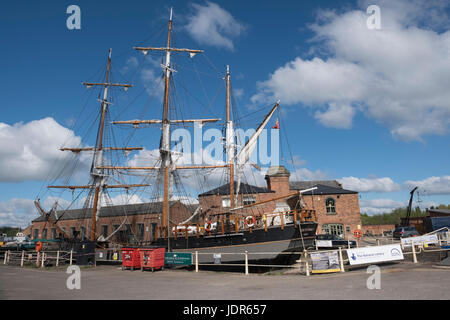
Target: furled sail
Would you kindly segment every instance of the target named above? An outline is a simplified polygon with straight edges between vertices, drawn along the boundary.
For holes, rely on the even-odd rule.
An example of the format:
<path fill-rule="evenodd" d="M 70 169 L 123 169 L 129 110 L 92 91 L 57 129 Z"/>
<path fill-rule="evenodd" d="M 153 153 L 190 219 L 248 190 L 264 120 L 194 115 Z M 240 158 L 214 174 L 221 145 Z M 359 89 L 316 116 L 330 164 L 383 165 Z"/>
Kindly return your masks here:
<path fill-rule="evenodd" d="M 279 99 L 275 105 L 256 130 L 241 150 L 236 157 L 236 162 L 238 170 L 238 180 L 236 194 L 239 194 L 240 185 L 244 167 L 246 163 L 247 163 L 257 144 L 257 141 L 260 135 L 267 124 L 277 109 L 280 103 Z"/>

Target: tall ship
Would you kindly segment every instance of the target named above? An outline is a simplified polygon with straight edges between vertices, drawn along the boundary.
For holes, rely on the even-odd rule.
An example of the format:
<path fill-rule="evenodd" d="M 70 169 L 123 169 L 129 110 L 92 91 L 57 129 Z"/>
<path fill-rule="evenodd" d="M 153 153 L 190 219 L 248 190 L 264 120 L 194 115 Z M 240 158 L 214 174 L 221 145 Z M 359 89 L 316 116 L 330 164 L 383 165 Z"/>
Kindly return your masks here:
<path fill-rule="evenodd" d="M 200 76 L 198 69 L 180 68 L 175 58 L 185 54 L 189 60 L 203 54 L 203 50 L 174 47 L 172 9 L 168 25 L 166 46 L 161 47 L 139 46 L 133 48 L 142 53 L 148 64 L 157 65 L 161 57 L 162 74 L 152 93 L 151 106 L 162 103 L 160 118 L 144 120 L 141 113 L 135 121 L 120 118 L 124 113 L 132 114 L 133 99 L 127 100 L 127 110 L 112 118 L 110 110 L 116 102 L 119 89 L 132 89 L 133 85 L 113 81 L 112 50 L 108 54 L 106 68 L 101 80 L 82 83 L 88 88 L 97 88 L 100 105 L 95 124 L 88 129 L 96 128 L 95 145 L 91 146 L 79 142 L 78 146 L 62 146 L 61 151 L 70 154 L 64 174 L 57 175 L 35 201 L 40 217 L 32 222 L 44 224 L 45 235 L 36 233 L 35 238 L 58 238 L 67 243 L 89 243 L 97 249 L 117 250 L 124 246 L 136 245 L 165 247 L 167 251 L 199 253 L 199 263 L 214 263 L 214 255 L 221 255 L 221 262 L 241 262 L 246 251 L 251 261 L 264 261 L 278 259 L 286 252 L 299 252 L 313 245 L 317 227 L 315 211 L 307 208 L 302 200 L 302 192 L 311 190 L 290 190 L 281 186 L 289 179 L 289 173 L 284 166 L 276 165 L 270 167 L 266 173 L 267 188 L 250 184 L 251 170 L 261 170 L 258 164 L 252 163 L 251 156 L 264 130 L 273 119 L 281 103 L 275 100 L 247 141 L 239 141 L 234 113 L 236 109 L 232 92 L 230 67 L 226 66 L 220 80 L 226 91 L 223 111 L 226 119 L 214 117 L 199 119 L 183 119 L 189 107 L 183 108 L 188 102 L 180 102 L 179 94 L 185 87 L 174 83 L 174 79 L 186 70 Z M 174 133 L 192 132 L 222 123 L 221 138 L 222 157 L 207 157 L 201 148 L 201 161 L 194 161 L 199 154 L 190 151 L 185 140 L 173 139 Z M 88 184 L 77 184 L 84 176 L 78 172 L 89 162 Z M 44 209 L 39 200 L 44 197 L 56 200 L 50 210 Z M 128 133 L 120 142 L 115 134 L 116 129 Z M 141 146 L 129 146 L 133 141 L 141 141 Z M 62 194 L 67 191 L 73 195 L 65 199 Z M 211 103 L 203 106 L 207 111 L 213 107 Z M 194 110 L 196 114 L 208 114 L 204 111 Z M 140 139 L 135 136 L 145 131 L 144 135 Z M 279 129 L 278 119 L 273 129 Z M 144 94 L 151 94 L 148 86 Z M 150 56 L 159 54 L 158 59 Z M 157 146 L 152 150 L 149 144 Z M 81 208 L 75 208 L 82 202 Z"/>

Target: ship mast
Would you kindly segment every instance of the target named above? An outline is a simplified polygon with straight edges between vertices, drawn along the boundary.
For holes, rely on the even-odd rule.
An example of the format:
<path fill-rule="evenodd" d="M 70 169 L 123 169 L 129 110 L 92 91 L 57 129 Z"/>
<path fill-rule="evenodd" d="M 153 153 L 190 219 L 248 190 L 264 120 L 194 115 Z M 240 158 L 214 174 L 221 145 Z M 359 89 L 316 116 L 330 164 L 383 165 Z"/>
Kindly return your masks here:
<path fill-rule="evenodd" d="M 171 7 L 168 29 L 167 43 L 166 47 L 135 47 L 135 50 L 142 51 L 145 56 L 150 51 L 161 51 L 166 52 L 166 56 L 164 68 L 164 78 L 165 82 L 162 120 L 142 120 L 114 121 L 113 124 L 130 124 L 137 126 L 140 124 L 162 124 L 162 131 L 160 152 L 161 162 L 161 167 L 123 167 L 105 166 L 99 167 L 104 169 L 125 170 L 160 170 L 163 174 L 163 206 L 161 223 L 161 227 L 167 238 L 170 238 L 169 203 L 169 187 L 170 175 L 173 170 L 184 169 L 194 169 L 219 168 L 228 167 L 228 165 L 190 166 L 174 166 L 172 162 L 170 138 L 170 128 L 172 123 L 199 123 L 216 122 L 221 119 L 204 119 L 182 120 L 171 120 L 169 112 L 169 106 L 170 80 L 173 70 L 171 66 L 171 52 L 185 52 L 189 53 L 191 58 L 197 54 L 203 52 L 203 50 L 182 49 L 171 47 L 171 38 L 173 18 L 173 11 Z M 170 251 L 170 244 L 168 248 Z"/>
<path fill-rule="evenodd" d="M 169 104 L 169 98 L 170 82 L 171 70 L 170 66 L 171 50 L 166 50 L 165 77 L 165 82 L 164 101 L 162 125 L 162 149 L 161 147 L 160 152 L 162 163 L 162 169 L 164 172 L 163 199 L 163 204 L 162 225 L 169 227 L 169 168 L 171 160 L 170 149 L 170 125 L 168 112 Z M 171 8 L 168 30 L 167 48 L 170 48 L 172 27 L 172 20 L 173 12 Z M 169 234 L 169 229 L 167 229 L 167 234 Z"/>
<path fill-rule="evenodd" d="M 229 67 L 227 64 L 226 83 L 226 96 L 227 118 L 226 140 L 227 158 L 227 162 L 229 166 L 229 176 L 230 176 L 229 180 L 230 204 L 230 208 L 233 208 L 235 204 L 234 197 L 234 164 L 235 150 L 234 137 L 233 122 L 231 121 L 230 106 L 230 72 Z"/>
<path fill-rule="evenodd" d="M 101 165 L 103 160 L 103 138 L 104 126 L 105 118 L 108 106 L 108 85 L 105 85 L 103 92 L 103 98 L 101 102 L 101 118 L 98 132 L 99 132 L 97 144 L 96 149 L 94 153 L 93 165 L 91 169 L 91 175 L 94 181 L 93 184 L 95 186 L 94 197 L 92 220 L 91 236 L 90 237 L 91 241 L 95 241 L 96 226 L 96 222 L 98 219 L 98 212 L 100 211 L 100 207 L 101 201 L 99 203 L 99 196 L 101 200 L 101 196 L 103 192 L 102 186 L 104 183 L 104 170 L 95 168 Z M 107 62 L 107 66 L 105 80 L 105 84 L 109 83 L 110 70 L 111 64 L 111 50 L 110 48 Z"/>
<path fill-rule="evenodd" d="M 70 151 L 76 153 L 83 151 L 94 151 L 94 155 L 91 167 L 91 177 L 94 179 L 92 185 L 78 186 L 48 186 L 48 188 L 55 188 L 60 189 L 64 188 L 73 190 L 78 189 L 94 189 L 94 201 L 92 211 L 92 222 L 90 238 L 91 242 L 96 240 L 96 226 L 101 205 L 101 201 L 102 195 L 107 188 L 123 188 L 140 187 L 149 186 L 146 184 L 122 185 L 108 185 L 105 183 L 106 177 L 103 166 L 103 154 L 105 150 L 122 150 L 126 151 L 141 150 L 144 148 L 140 147 L 114 148 L 104 148 L 103 143 L 105 120 L 109 105 L 108 96 L 109 87 L 122 87 L 126 90 L 133 86 L 128 84 L 116 84 L 110 82 L 111 68 L 111 58 L 112 50 L 109 49 L 105 79 L 104 83 L 82 83 L 88 88 L 94 86 L 103 87 L 103 96 L 100 102 L 100 109 L 101 115 L 98 129 L 96 145 L 94 148 L 90 147 L 86 148 L 61 148 L 60 151 Z"/>

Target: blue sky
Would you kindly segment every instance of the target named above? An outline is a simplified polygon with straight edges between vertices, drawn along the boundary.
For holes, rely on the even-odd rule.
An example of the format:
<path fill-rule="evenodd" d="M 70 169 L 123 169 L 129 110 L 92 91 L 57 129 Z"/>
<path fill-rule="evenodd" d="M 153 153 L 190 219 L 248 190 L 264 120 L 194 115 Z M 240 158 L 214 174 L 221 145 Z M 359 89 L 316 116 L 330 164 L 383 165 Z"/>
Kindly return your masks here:
<path fill-rule="evenodd" d="M 92 94 L 80 85 L 83 81 L 98 80 L 104 67 L 108 49 L 112 48 L 115 81 L 132 81 L 135 87 L 123 97 L 117 93 L 117 110 L 127 110 L 121 115 L 136 118 L 139 111 L 124 108 L 146 87 L 154 85 L 159 57 L 151 57 L 141 66 L 142 57 L 131 48 L 136 45 L 164 46 L 165 28 L 170 7 L 174 8 L 175 41 L 177 46 L 205 50 L 204 57 L 195 57 L 195 69 L 208 75 L 199 83 L 193 82 L 191 94 L 208 105 L 204 92 L 211 100 L 221 81 L 217 71 L 223 72 L 226 64 L 231 65 L 232 81 L 241 116 L 281 99 L 280 122 L 289 138 L 289 144 L 296 166 L 288 168 L 300 179 L 338 179 L 346 188 L 359 191 L 362 211 L 373 214 L 406 205 L 411 187 L 420 185 L 422 207 L 450 202 L 449 141 L 450 109 L 450 46 L 449 3 L 438 1 L 279 1 L 134 1 L 122 2 L 100 1 L 26 1 L 3 3 L 0 12 L 0 36 L 4 45 L 0 52 L 2 112 L 0 123 L 1 164 L 0 171 L 0 225 L 23 224 L 36 214 L 32 202 L 45 186 L 49 170 L 56 161 L 58 144 L 71 140 L 79 143 L 86 127 L 83 122 L 97 111 L 96 93 Z M 68 30 L 66 8 L 74 3 L 81 8 L 81 30 Z M 380 30 L 369 30 L 365 21 L 371 16 L 365 11 L 371 3 L 380 7 L 381 26 Z M 224 118 L 222 95 L 212 104 L 213 114 Z M 205 109 L 196 109 L 195 99 L 190 99 L 192 117 L 202 115 Z M 144 93 L 135 103 L 143 107 L 149 99 Z M 179 79 L 190 65 L 180 61 Z M 283 159 L 289 158 L 287 145 L 282 145 Z M 256 127 L 256 119 L 246 125 Z M 80 114 L 84 120 L 74 123 Z"/>

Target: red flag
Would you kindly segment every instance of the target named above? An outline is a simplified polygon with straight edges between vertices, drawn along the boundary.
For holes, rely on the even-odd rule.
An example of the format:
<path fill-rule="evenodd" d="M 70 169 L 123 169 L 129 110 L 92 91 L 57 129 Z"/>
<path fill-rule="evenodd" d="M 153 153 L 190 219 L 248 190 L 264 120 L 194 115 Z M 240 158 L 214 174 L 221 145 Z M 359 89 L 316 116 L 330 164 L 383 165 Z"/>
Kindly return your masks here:
<path fill-rule="evenodd" d="M 275 124 L 276 125 L 271 128 L 275 129 L 279 129 L 279 120 L 277 119 Z"/>

